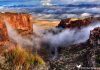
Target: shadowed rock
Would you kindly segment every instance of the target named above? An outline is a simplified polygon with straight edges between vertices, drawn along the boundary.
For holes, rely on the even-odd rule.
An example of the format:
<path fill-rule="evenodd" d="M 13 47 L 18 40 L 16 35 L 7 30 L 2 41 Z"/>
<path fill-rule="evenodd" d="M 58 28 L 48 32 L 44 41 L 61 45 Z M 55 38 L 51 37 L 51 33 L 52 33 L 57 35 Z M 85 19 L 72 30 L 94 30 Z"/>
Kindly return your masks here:
<path fill-rule="evenodd" d="M 93 16 L 86 18 L 72 18 L 62 19 L 58 25 L 57 27 L 60 28 L 79 28 L 87 26 L 93 22 L 95 22 L 100 21 L 100 17 L 91 17 Z"/>

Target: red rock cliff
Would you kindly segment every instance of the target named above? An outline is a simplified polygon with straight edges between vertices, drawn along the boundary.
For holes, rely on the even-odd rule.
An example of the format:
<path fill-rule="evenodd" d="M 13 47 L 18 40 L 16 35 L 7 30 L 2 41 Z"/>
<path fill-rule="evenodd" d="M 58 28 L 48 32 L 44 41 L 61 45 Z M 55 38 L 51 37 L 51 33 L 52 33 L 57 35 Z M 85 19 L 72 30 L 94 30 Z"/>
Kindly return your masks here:
<path fill-rule="evenodd" d="M 6 27 L 4 23 L 4 20 L 8 20 L 6 21 L 9 22 L 10 25 L 19 32 L 25 32 L 27 34 L 32 32 L 32 16 L 30 14 L 16 13 L 0 13 L 0 42 L 3 41 L 7 40 L 7 32 Z"/>
<path fill-rule="evenodd" d="M 57 27 L 68 28 L 74 28 L 78 27 L 79 28 L 85 26 L 87 26 L 93 22 L 100 21 L 100 17 L 90 17 L 86 18 L 72 18 L 62 19 L 58 25 Z"/>

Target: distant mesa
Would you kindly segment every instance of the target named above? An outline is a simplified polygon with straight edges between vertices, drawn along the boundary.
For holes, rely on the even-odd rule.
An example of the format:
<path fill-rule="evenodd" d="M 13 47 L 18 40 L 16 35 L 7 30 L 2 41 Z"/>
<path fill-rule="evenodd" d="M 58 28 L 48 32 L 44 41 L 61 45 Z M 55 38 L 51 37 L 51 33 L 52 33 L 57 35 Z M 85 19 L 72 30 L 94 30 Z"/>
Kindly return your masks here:
<path fill-rule="evenodd" d="M 72 18 L 62 19 L 58 25 L 57 27 L 60 28 L 58 27 L 63 28 L 77 28 L 75 27 L 80 28 L 86 26 L 87 26 L 92 23 L 95 22 L 100 21 L 100 16 L 97 17 L 89 16 L 90 15 L 85 13 L 81 15 L 83 16 L 87 16 L 89 17 L 81 18 Z"/>

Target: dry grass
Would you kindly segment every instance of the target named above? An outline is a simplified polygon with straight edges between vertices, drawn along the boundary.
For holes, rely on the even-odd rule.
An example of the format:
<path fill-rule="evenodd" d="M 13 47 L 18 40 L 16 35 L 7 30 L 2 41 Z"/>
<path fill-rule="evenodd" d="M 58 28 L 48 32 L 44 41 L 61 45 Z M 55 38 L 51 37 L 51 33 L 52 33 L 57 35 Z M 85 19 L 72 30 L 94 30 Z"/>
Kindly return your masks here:
<path fill-rule="evenodd" d="M 27 51 L 23 48 L 18 46 L 16 47 L 10 47 L 4 51 L 2 57 L 1 55 L 2 59 L 0 57 L 0 62 L 1 60 L 0 65 L 0 69 L 9 70 L 26 70 L 33 69 L 38 66 L 45 66 L 46 65 L 42 58 L 37 54 L 34 54 L 34 55 L 30 52 Z"/>

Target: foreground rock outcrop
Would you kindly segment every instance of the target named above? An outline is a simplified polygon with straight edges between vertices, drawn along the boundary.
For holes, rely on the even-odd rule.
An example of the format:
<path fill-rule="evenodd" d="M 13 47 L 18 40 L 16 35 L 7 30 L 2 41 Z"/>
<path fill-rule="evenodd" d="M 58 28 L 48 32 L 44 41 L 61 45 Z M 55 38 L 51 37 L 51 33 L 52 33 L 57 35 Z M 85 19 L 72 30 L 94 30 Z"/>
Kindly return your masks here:
<path fill-rule="evenodd" d="M 94 47 L 99 47 L 100 45 L 100 27 L 98 27 L 96 28 L 90 32 L 90 37 L 89 42 L 90 40 L 90 45 L 92 45 Z"/>
<path fill-rule="evenodd" d="M 96 28 L 90 32 L 90 36 L 88 41 L 84 43 L 73 45 L 65 48 L 61 48 L 61 52 L 60 50 L 57 60 L 51 60 L 50 63 L 50 70 L 78 70 L 82 69 L 83 70 L 87 70 L 88 67 L 88 70 L 93 70 L 97 69 L 98 70 L 98 67 L 100 67 L 100 54 L 99 56 L 100 52 L 100 27 L 98 27 Z"/>

